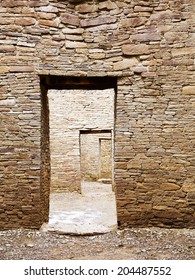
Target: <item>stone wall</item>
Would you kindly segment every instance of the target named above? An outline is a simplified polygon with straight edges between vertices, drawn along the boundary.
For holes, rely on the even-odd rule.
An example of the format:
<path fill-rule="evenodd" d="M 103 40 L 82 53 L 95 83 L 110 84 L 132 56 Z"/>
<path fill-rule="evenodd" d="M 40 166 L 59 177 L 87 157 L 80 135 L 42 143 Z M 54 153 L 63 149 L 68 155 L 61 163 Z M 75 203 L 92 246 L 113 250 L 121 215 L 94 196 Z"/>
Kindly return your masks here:
<path fill-rule="evenodd" d="M 109 89 L 105 90 L 48 90 L 50 127 L 50 143 L 51 165 L 51 190 L 56 191 L 80 191 L 81 177 L 85 178 L 86 175 L 81 176 L 81 167 L 83 174 L 86 174 L 86 170 L 89 165 L 93 171 L 87 174 L 91 174 L 91 178 L 98 179 L 98 169 L 96 164 L 99 159 L 99 150 L 98 141 L 101 134 L 92 141 L 87 138 L 86 145 L 83 144 L 83 137 L 80 137 L 80 131 L 89 131 L 94 132 L 98 130 L 113 129 L 114 125 L 114 89 Z M 90 160 L 90 155 L 94 158 Z M 95 134 L 92 134 L 92 140 Z"/>
<path fill-rule="evenodd" d="M 0 212 L 1 228 L 18 227 L 39 227 L 48 217 L 49 173 L 48 110 L 46 94 L 48 87 L 39 83 L 39 75 L 47 75 L 91 77 L 117 77 L 117 91 L 115 113 L 116 120 L 115 125 L 114 184 L 116 189 L 118 220 L 122 226 L 149 225 L 184 227 L 195 227 L 195 167 L 194 156 L 195 134 L 194 118 L 195 102 L 195 76 L 194 72 L 195 44 L 194 32 L 195 24 L 195 5 L 193 0 L 124 0 L 120 1 L 104 0 L 82 1 L 42 0 L 38 1 L 6 0 L 0 2 L 0 51 L 1 55 L 0 74 L 0 142 L 0 202 Z"/>

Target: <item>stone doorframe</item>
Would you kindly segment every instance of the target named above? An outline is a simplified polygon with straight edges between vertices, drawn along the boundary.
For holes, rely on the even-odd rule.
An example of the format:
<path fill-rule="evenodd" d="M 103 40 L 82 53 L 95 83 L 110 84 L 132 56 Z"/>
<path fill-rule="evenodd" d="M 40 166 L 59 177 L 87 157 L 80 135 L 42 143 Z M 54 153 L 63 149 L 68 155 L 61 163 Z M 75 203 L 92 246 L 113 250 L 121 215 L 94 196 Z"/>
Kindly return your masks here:
<path fill-rule="evenodd" d="M 41 210 L 42 211 L 41 215 L 43 219 L 42 222 L 48 222 L 49 214 L 49 206 L 50 184 L 50 159 L 49 136 L 49 107 L 47 93 L 49 89 L 65 90 L 68 89 L 77 89 L 82 90 L 89 89 L 93 90 L 114 89 L 115 93 L 114 103 L 114 117 L 115 115 L 116 105 L 117 83 L 117 77 L 86 77 L 66 76 L 44 75 L 40 75 L 41 101 L 41 163 L 41 191 L 40 189 L 42 205 Z M 113 180 L 113 189 L 114 187 L 114 178 Z M 114 175 L 114 169 L 113 172 Z"/>

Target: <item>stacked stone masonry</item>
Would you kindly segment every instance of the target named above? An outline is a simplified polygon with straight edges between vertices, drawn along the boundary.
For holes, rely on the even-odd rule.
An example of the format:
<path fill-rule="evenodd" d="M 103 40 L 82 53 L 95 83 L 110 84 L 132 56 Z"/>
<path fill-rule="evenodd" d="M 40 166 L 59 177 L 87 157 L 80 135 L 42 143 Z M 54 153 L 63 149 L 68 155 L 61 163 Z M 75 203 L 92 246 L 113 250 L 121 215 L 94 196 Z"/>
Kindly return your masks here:
<path fill-rule="evenodd" d="M 195 227 L 195 127 L 194 123 L 195 107 L 195 6 L 194 0 L 102 0 L 85 1 L 79 0 L 42 0 L 38 1 L 0 0 L 0 161 L 0 228 L 28 227 L 39 228 L 43 222 L 48 220 L 49 190 L 50 176 L 48 111 L 47 88 L 40 82 L 42 75 L 48 76 L 80 77 L 81 81 L 87 77 L 114 77 L 118 80 L 115 106 L 114 151 L 114 187 L 116 191 L 118 221 L 123 226 L 148 226 Z"/>

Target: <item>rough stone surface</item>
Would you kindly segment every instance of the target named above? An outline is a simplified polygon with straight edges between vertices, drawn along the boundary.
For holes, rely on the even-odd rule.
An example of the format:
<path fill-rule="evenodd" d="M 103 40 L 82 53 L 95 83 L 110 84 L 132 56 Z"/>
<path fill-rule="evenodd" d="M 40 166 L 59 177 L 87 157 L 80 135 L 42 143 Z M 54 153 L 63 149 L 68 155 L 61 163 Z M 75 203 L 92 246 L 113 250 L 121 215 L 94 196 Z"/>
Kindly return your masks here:
<path fill-rule="evenodd" d="M 186 95 L 195 95 L 195 86 L 184 86 L 183 89 L 183 94 Z"/>
<path fill-rule="evenodd" d="M 136 65 L 138 64 L 138 60 L 135 58 L 131 58 L 129 59 L 124 59 L 121 61 L 116 62 L 114 65 L 114 70 L 120 70 L 131 69 L 131 67 Z"/>
<path fill-rule="evenodd" d="M 126 45 L 122 47 L 122 52 L 123 50 L 124 55 L 135 55 L 148 54 L 149 52 L 149 46 L 145 44 L 141 44 L 137 46 L 129 45 L 130 46 Z"/>
<path fill-rule="evenodd" d="M 117 77 L 117 91 L 115 103 L 115 123 L 114 184 L 116 192 L 118 221 L 123 226 L 142 226 L 195 227 L 194 183 L 195 165 L 193 152 L 195 143 L 194 111 L 195 107 L 194 91 L 195 69 L 194 63 L 195 55 L 194 47 L 195 9 L 194 0 L 172 1 L 167 0 L 151 1 L 103 1 L 95 0 L 87 2 L 87 6 L 79 7 L 84 2 L 76 1 L 41 0 L 37 1 L 6 1 L 0 1 L 0 51 L 1 55 L 0 78 L 0 202 L 0 228 L 26 227 L 37 228 L 48 219 L 50 171 L 48 102 L 46 93 L 48 89 L 40 80 L 39 75 L 51 76 L 62 77 L 81 77 L 80 86 L 82 87 L 86 77 Z M 78 38 L 65 36 L 72 34 L 82 36 Z M 59 88 L 54 81 L 50 88 Z M 144 45 L 146 51 L 139 49 Z"/>

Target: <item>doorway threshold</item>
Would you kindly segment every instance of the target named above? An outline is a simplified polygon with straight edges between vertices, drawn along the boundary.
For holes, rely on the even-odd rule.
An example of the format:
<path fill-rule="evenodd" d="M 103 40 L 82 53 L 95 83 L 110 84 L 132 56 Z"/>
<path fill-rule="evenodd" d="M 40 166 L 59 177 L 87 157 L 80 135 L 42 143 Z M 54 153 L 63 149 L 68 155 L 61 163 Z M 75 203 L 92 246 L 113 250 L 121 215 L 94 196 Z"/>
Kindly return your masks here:
<path fill-rule="evenodd" d="M 112 190 L 112 185 L 98 182 L 82 182 L 81 187 L 81 194 L 75 192 L 73 193 L 50 193 L 50 209 L 49 222 L 41 227 L 43 231 L 57 232 L 63 234 L 86 235 L 101 234 L 117 230 L 117 224 L 116 203 L 115 194 Z"/>

